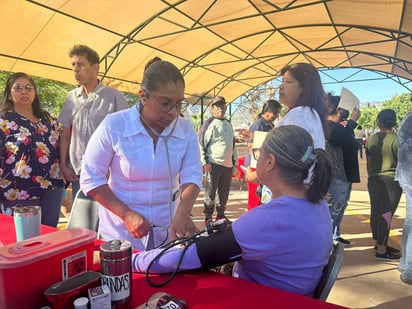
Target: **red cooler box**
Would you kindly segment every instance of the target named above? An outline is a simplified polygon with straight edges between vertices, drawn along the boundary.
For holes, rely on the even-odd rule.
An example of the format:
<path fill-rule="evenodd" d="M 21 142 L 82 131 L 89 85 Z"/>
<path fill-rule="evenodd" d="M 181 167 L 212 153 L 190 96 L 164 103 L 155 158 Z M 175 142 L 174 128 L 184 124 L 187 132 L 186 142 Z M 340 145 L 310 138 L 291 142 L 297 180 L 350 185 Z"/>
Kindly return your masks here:
<path fill-rule="evenodd" d="M 81 228 L 71 228 L 57 231 L 4 246 L 0 248 L 0 309 L 38 309 L 48 304 L 43 292 L 52 284 L 61 281 L 88 270 L 92 270 L 93 266 L 93 260 L 94 242 L 97 236 L 94 231 Z"/>

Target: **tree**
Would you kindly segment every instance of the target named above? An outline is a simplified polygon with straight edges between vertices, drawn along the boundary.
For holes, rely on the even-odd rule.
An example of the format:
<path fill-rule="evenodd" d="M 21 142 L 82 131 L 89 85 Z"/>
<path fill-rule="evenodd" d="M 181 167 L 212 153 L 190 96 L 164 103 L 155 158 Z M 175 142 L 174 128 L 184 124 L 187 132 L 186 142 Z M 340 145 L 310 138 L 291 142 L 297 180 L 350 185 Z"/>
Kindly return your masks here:
<path fill-rule="evenodd" d="M 270 99 L 273 99 L 275 94 L 276 90 L 272 83 L 273 82 L 269 82 L 258 86 L 245 93 L 242 97 L 242 99 L 234 114 L 232 116 L 232 123 L 237 124 L 245 123 L 245 118 L 247 119 L 246 123 L 251 123 L 256 120 L 258 116 L 262 109 L 264 102 Z"/>
<path fill-rule="evenodd" d="M 64 102 L 68 92 L 69 91 L 74 88 L 74 86 L 60 82 L 47 79 L 43 78 L 33 77 L 36 84 L 39 97 L 41 103 L 44 109 L 48 111 L 52 116 L 57 117 L 59 114 Z"/>
<path fill-rule="evenodd" d="M 365 108 L 361 108 L 361 115 L 357 122 L 358 124 L 362 126 L 364 130 L 373 131 L 376 127 L 376 119 L 378 114 L 380 110 L 374 106 L 370 106 L 372 107 Z"/>
<path fill-rule="evenodd" d="M 394 96 L 390 99 L 383 102 L 383 108 L 389 108 L 393 109 L 396 113 L 398 118 L 398 123 L 404 118 L 406 114 L 412 110 L 412 107 L 411 94 L 405 93 L 403 94 Z"/>
<path fill-rule="evenodd" d="M 191 118 L 192 124 L 196 132 L 199 132 L 201 125 L 201 115 L 199 114 L 194 114 L 190 116 L 192 117 Z"/>
<path fill-rule="evenodd" d="M 373 105 L 366 108 L 361 108 L 361 116 L 358 121 L 358 122 L 364 129 L 369 130 L 376 130 L 377 126 L 376 121 L 378 113 L 383 109 L 388 109 L 388 108 L 392 109 L 396 112 L 398 120 L 398 125 L 408 112 L 412 111 L 412 107 L 411 94 L 407 93 L 403 94 L 394 96 L 390 99 L 383 102 L 382 106 L 379 108 Z"/>

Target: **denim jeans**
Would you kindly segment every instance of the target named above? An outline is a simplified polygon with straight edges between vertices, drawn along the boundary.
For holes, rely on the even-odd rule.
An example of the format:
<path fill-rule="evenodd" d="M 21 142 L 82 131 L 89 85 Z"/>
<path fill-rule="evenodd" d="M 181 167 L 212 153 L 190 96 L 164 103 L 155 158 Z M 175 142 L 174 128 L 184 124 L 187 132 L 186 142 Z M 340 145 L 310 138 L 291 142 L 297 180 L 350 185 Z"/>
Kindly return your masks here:
<path fill-rule="evenodd" d="M 364 140 L 360 139 L 356 139 L 356 140 L 358 147 L 360 158 L 363 158 L 363 152 L 362 148 L 363 146 L 362 141 Z"/>
<path fill-rule="evenodd" d="M 51 188 L 46 190 L 42 195 L 40 199 L 41 213 L 41 223 L 45 225 L 56 227 L 59 221 L 60 213 L 64 192 L 64 187 L 60 188 Z"/>
<path fill-rule="evenodd" d="M 402 270 L 402 278 L 408 281 L 412 282 L 412 196 L 405 193 L 406 197 L 406 214 L 402 234 L 401 248 L 402 256 L 398 267 L 401 272 Z"/>
<path fill-rule="evenodd" d="M 344 214 L 346 208 L 349 200 L 352 187 L 352 183 L 338 179 L 335 177 L 333 177 L 332 182 L 329 189 L 329 199 L 328 203 L 332 221 L 333 229 L 332 228 L 333 233 L 333 237 L 336 238 L 340 237 L 340 225 L 342 221 Z"/>

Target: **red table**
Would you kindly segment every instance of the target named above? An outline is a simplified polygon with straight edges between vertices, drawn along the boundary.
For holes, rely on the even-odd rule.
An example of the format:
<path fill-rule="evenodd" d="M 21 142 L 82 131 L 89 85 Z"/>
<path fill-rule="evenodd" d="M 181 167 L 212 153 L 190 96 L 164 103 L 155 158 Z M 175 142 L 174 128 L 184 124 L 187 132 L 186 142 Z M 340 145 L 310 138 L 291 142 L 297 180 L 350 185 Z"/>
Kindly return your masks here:
<path fill-rule="evenodd" d="M 327 308 L 331 309 L 343 307 L 325 302 L 247 281 L 218 273 L 212 272 L 193 271 L 189 272 L 179 273 L 175 278 L 164 287 L 158 288 L 151 287 L 147 282 L 144 274 L 134 273 L 132 287 L 133 292 L 132 297 L 132 304 L 131 309 L 147 301 L 155 292 L 165 292 L 182 299 L 186 300 L 189 308 L 276 308 Z M 16 241 L 13 219 L 14 218 L 0 214 L 0 241 L 4 244 L 9 244 Z M 156 283 L 160 283 L 166 279 L 169 275 L 151 275 L 151 279 Z M 41 233 L 46 234 L 57 230 L 51 227 L 42 226 Z"/>
<path fill-rule="evenodd" d="M 13 217 L 5 215 L 0 213 L 0 242 L 4 245 L 16 242 L 17 238 L 16 237 L 14 222 L 14 221 Z M 41 234 L 44 234 L 56 231 L 57 229 L 53 227 L 42 225 L 41 228 Z"/>
<path fill-rule="evenodd" d="M 160 288 L 154 288 L 149 286 L 143 274 L 133 274 L 133 305 L 135 306 L 144 303 L 153 294 L 157 292 L 165 292 L 182 299 L 186 300 L 189 308 L 194 308 L 198 309 L 205 308 L 269 308 L 315 308 L 324 309 L 345 308 L 343 307 L 296 294 L 265 286 L 248 281 L 213 272 L 208 272 L 193 271 L 178 274 L 173 280 L 164 287 Z M 152 281 L 160 282 L 168 276 L 155 276 L 151 275 Z"/>

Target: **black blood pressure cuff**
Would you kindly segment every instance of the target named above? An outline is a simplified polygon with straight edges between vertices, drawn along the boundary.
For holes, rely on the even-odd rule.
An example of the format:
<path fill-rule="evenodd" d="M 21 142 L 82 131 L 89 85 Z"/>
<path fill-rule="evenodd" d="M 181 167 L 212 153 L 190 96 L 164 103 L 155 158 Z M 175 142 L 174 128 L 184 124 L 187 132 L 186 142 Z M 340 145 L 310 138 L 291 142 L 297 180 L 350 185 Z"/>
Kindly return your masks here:
<path fill-rule="evenodd" d="M 229 227 L 221 231 L 216 232 L 208 236 L 197 239 L 195 243 L 199 259 L 204 269 L 208 269 L 229 263 L 240 259 L 242 251 L 234 236 L 232 228 Z"/>

